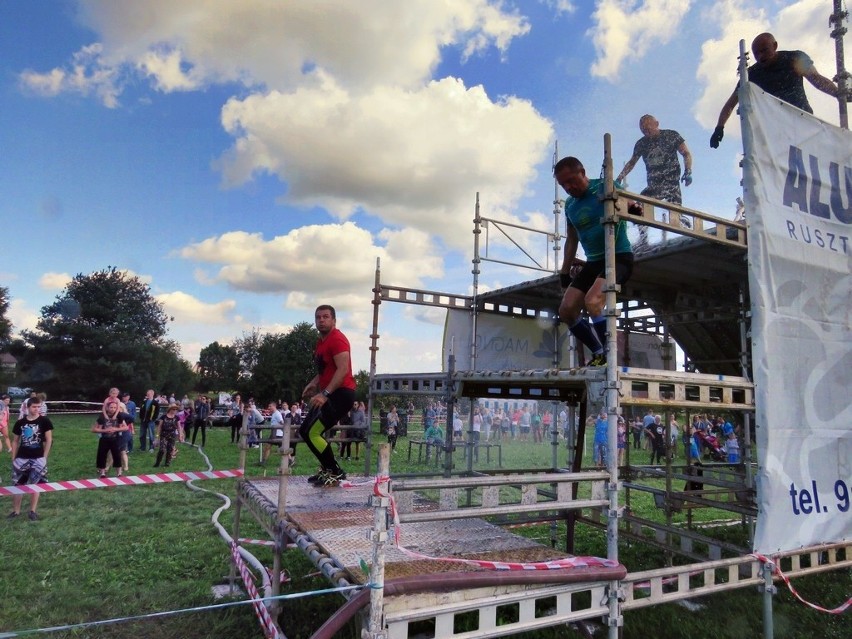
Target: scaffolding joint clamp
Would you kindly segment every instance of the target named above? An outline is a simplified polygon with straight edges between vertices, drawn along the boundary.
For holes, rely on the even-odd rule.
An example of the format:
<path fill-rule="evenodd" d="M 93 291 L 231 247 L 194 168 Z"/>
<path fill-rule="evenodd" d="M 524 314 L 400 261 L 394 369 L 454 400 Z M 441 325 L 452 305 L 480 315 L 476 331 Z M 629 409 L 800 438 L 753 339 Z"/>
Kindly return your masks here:
<path fill-rule="evenodd" d="M 615 617 L 607 616 L 607 626 L 614 628 L 619 628 L 623 626 L 623 617 L 620 615 Z"/>
<path fill-rule="evenodd" d="M 373 529 L 369 529 L 366 536 L 369 541 L 376 542 L 386 542 L 388 539 L 388 531 L 378 531 Z"/>

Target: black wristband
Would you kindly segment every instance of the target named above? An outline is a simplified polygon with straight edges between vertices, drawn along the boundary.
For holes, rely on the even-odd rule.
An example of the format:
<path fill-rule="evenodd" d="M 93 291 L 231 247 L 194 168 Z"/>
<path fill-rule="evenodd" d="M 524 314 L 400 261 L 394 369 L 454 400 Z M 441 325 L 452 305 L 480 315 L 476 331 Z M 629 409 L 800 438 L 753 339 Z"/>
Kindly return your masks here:
<path fill-rule="evenodd" d="M 321 391 L 321 394 L 327 398 L 329 397 L 331 393 L 327 390 L 329 389 L 325 389 Z"/>

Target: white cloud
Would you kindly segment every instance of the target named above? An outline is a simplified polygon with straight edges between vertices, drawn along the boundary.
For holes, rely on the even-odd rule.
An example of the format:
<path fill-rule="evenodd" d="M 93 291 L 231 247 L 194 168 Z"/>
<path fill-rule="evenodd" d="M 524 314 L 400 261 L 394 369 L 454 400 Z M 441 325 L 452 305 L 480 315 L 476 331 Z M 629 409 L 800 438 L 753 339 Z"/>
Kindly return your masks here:
<path fill-rule="evenodd" d="M 200 357 L 200 351 L 208 345 L 197 341 L 180 341 L 180 357 L 189 362 L 191 366 L 195 366 Z"/>
<path fill-rule="evenodd" d="M 558 15 L 575 13 L 577 6 L 570 0 L 539 0 L 549 7 Z"/>
<path fill-rule="evenodd" d="M 155 299 L 162 303 L 166 314 L 173 317 L 175 322 L 181 324 L 225 324 L 233 321 L 232 315 L 237 303 L 233 300 L 226 300 L 216 303 L 207 303 L 190 294 L 179 291 L 155 295 Z"/>
<path fill-rule="evenodd" d="M 424 335 L 421 329 L 419 334 L 400 333 L 392 331 L 383 332 L 379 341 L 379 351 L 376 357 L 377 373 L 437 372 L 442 370 L 443 348 L 441 337 L 441 329 L 437 328 L 437 335 L 433 334 Z M 355 368 L 369 370 L 369 340 L 356 335 L 354 339 L 348 335 L 353 348 L 353 363 Z"/>
<path fill-rule="evenodd" d="M 64 68 L 55 68 L 46 72 L 39 72 L 32 70 L 24 70 L 19 77 L 23 86 L 36 94 L 47 97 L 51 97 L 67 92 L 80 94 L 85 96 L 94 95 L 108 108 L 118 107 L 118 97 L 121 91 L 118 69 L 105 64 L 102 59 L 103 49 L 101 43 L 95 43 L 82 48 L 74 54 L 70 63 Z"/>
<path fill-rule="evenodd" d="M 78 52 L 69 69 L 57 69 L 43 73 L 25 72 L 23 82 L 46 96 L 72 90 L 86 94 L 96 90 L 111 97 L 114 106 L 125 82 L 142 73 L 159 91 L 187 91 L 218 82 L 235 82 L 257 92 L 231 99 L 222 110 L 222 124 L 236 141 L 220 161 L 226 185 L 240 185 L 258 173 L 269 172 L 286 184 L 286 202 L 309 207 L 325 207 L 342 220 L 360 207 L 393 226 L 411 227 L 440 235 L 448 244 L 460 247 L 476 190 L 487 191 L 511 211 L 530 181 L 552 138 L 552 125 L 526 101 L 513 97 L 490 99 L 482 87 L 467 87 L 454 77 L 430 81 L 444 53 L 454 51 L 464 58 L 496 52 L 505 57 L 513 40 L 530 32 L 529 20 L 500 0 L 412 1 L 391 4 L 383 0 L 304 2 L 208 0 L 149 0 L 137 3 L 82 0 L 78 18 L 97 33 L 99 42 Z M 562 0 L 550 4 L 558 11 L 569 11 L 572 5 Z"/>
<path fill-rule="evenodd" d="M 10 301 L 7 313 L 7 318 L 13 323 L 13 336 L 19 336 L 21 331 L 26 330 L 35 330 L 39 317 L 39 313 L 29 308 L 26 302 L 20 298 L 13 297 Z"/>
<path fill-rule="evenodd" d="M 283 197 L 288 203 L 305 206 L 321 205 L 343 220 L 361 207 L 393 225 L 413 227 L 442 237 L 447 244 L 458 247 L 468 244 L 470 211 L 477 191 L 487 192 L 490 199 L 510 211 L 534 175 L 533 167 L 543 158 L 552 136 L 552 125 L 526 101 L 510 97 L 493 103 L 481 87 L 466 88 L 461 81 L 449 78 L 431 83 L 415 91 L 382 86 L 357 94 L 350 94 L 333 79 L 318 72 L 312 85 L 290 93 L 271 92 L 228 101 L 222 112 L 223 126 L 237 141 L 220 162 L 227 185 L 241 184 L 257 172 L 269 172 L 286 182 L 288 190 Z"/>
<path fill-rule="evenodd" d="M 69 284 L 72 278 L 70 274 L 66 273 L 46 272 L 38 279 L 38 286 L 44 290 L 53 291 L 61 291 Z"/>
<path fill-rule="evenodd" d="M 142 72 L 151 77 L 157 89 L 165 92 L 194 90 L 200 87 L 203 80 L 190 70 L 185 69 L 181 54 L 178 50 L 170 50 L 166 51 L 146 51 L 136 63 Z"/>
<path fill-rule="evenodd" d="M 618 77 L 621 66 L 628 58 L 633 60 L 643 57 L 652 46 L 668 43 L 678 32 L 679 27 L 691 4 L 691 0 L 645 0 L 637 5 L 636 0 L 599 0 L 592 19 L 597 25 L 588 31 L 592 37 L 597 54 L 597 59 L 591 69 L 592 75 L 614 80 Z"/>
<path fill-rule="evenodd" d="M 825 76 L 831 78 L 835 74 L 833 45 L 827 38 L 827 10 L 822 0 L 804 0 L 790 4 L 772 17 L 764 9 L 742 0 L 720 0 L 705 12 L 705 16 L 718 22 L 721 28 L 721 36 L 703 43 L 697 76 L 704 89 L 693 109 L 696 120 L 707 129 L 714 128 L 721 108 L 738 83 L 737 70 L 740 40 L 744 40 L 749 56 L 749 64 L 755 63 L 750 50 L 752 40 L 762 32 L 769 31 L 775 35 L 781 49 L 801 49 L 812 57 L 818 70 Z M 816 115 L 833 122 L 838 120 L 837 101 L 821 93 L 805 81 L 806 92 Z M 739 132 L 739 118 L 734 114 L 725 127 L 726 136 L 737 136 Z"/>
<path fill-rule="evenodd" d="M 352 305 L 363 304 L 363 295 L 372 288 L 377 257 L 381 258 L 382 272 L 399 285 L 418 286 L 424 277 L 440 277 L 443 273 L 443 264 L 434 242 L 423 233 L 412 229 L 399 231 L 383 230 L 377 241 L 365 230 L 350 222 L 339 224 L 305 226 L 292 230 L 286 235 L 265 240 L 259 233 L 231 232 L 184 247 L 179 253 L 183 258 L 209 265 L 220 265 L 216 274 L 207 276 L 236 290 L 271 293 L 287 293 L 290 298 L 286 304 L 288 308 L 312 309 L 318 297 L 331 296 L 336 300 L 352 295 Z"/>
<path fill-rule="evenodd" d="M 46 272 L 38 279 L 38 285 L 41 289 L 51 291 L 63 291 L 73 278 L 69 273 Z M 136 278 L 144 284 L 150 285 L 153 278 L 149 275 L 140 275 L 129 269 L 118 269 L 117 272 L 122 274 L 129 278 Z"/>
<path fill-rule="evenodd" d="M 714 128 L 719 112 L 737 84 L 737 70 L 739 47 L 739 40 L 744 39 L 748 48 L 755 35 L 767 30 L 767 14 L 762 10 L 744 7 L 742 0 L 722 0 L 706 10 L 705 15 L 708 19 L 717 20 L 722 29 L 721 35 L 715 39 L 708 40 L 701 45 L 701 57 L 697 71 L 698 81 L 706 87 L 693 109 L 694 114 L 699 123 L 709 129 Z M 738 129 L 738 118 L 732 117 L 725 132 Z"/>
<path fill-rule="evenodd" d="M 408 320 L 427 323 L 443 327 L 445 323 L 448 309 L 436 307 L 413 305 L 404 306 L 403 315 Z"/>
<path fill-rule="evenodd" d="M 452 3 L 417 0 L 395 3 L 378 0 L 307 2 L 282 2 L 278 0 L 181 0 L 147 0 L 143 2 L 115 2 L 111 0 L 82 0 L 78 18 L 98 33 L 103 50 L 98 55 L 100 67 L 117 75 L 122 68 L 137 69 L 150 76 L 159 90 L 185 90 L 188 86 L 218 82 L 237 82 L 283 89 L 299 81 L 307 69 L 323 69 L 353 86 L 380 82 L 413 87 L 428 79 L 440 60 L 441 47 L 458 46 L 468 55 L 482 52 L 492 46 L 503 54 L 513 39 L 529 32 L 528 21 L 514 10 L 505 9 L 502 3 L 485 0 L 456 0 Z M 71 89 L 61 69 L 39 74 L 38 81 L 54 92 Z"/>

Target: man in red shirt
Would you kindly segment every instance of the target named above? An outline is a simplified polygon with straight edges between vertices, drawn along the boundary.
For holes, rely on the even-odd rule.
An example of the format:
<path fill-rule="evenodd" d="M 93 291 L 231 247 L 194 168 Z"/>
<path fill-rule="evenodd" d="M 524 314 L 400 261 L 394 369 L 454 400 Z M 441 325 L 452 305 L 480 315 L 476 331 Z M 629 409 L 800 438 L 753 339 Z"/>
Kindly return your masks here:
<path fill-rule="evenodd" d="M 302 396 L 310 408 L 299 430 L 302 439 L 320 462 L 319 473 L 308 478 L 309 482 L 319 485 L 335 486 L 347 477 L 335 459 L 332 448 L 322 436 L 324 432 L 335 426 L 338 422 L 352 407 L 355 397 L 355 383 L 352 372 L 349 340 L 336 327 L 336 311 L 331 305 L 320 305 L 315 312 L 315 325 L 320 334 L 320 339 L 315 349 L 314 358 L 319 372 L 305 387 Z"/>

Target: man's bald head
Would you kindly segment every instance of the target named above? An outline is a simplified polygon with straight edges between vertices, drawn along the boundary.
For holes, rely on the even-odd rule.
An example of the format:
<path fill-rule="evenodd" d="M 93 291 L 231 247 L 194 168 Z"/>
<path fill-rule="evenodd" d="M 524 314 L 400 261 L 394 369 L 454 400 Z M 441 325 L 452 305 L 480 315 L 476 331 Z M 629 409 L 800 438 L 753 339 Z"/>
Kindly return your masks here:
<path fill-rule="evenodd" d="M 651 137 L 659 134 L 659 122 L 653 115 L 645 114 L 640 118 L 639 125 L 640 130 L 643 134 L 643 135 Z"/>
<path fill-rule="evenodd" d="M 756 62 L 763 63 L 769 63 L 774 59 L 777 52 L 778 46 L 776 39 L 771 33 L 765 32 L 757 36 L 752 43 L 752 52 L 755 58 Z"/>

